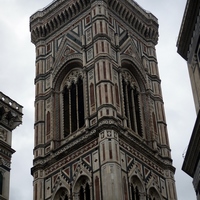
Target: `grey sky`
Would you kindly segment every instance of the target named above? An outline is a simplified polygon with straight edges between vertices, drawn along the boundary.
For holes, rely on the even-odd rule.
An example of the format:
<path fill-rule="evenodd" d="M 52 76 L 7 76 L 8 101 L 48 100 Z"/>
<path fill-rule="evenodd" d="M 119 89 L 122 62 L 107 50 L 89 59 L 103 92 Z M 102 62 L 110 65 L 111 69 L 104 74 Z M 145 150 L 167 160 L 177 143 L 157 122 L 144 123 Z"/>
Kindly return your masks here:
<path fill-rule="evenodd" d="M 11 183 L 10 200 L 31 200 L 33 195 L 32 188 L 32 178 L 30 174 L 30 169 L 32 165 L 33 144 L 34 104 L 35 51 L 34 46 L 30 41 L 29 22 L 29 18 L 33 13 L 42 8 L 51 2 L 51 0 L 36 0 L 32 1 L 22 0 L 0 0 L 0 31 L 1 35 L 0 40 L 0 91 L 9 96 L 20 104 L 24 106 L 23 113 L 24 111 L 23 124 L 14 131 L 13 136 L 13 147 L 16 151 L 12 158 Z M 196 116 L 186 62 L 176 53 L 176 43 L 185 6 L 187 0 L 169 0 L 165 1 L 157 0 L 137 0 L 136 2 L 144 8 L 154 14 L 159 19 L 159 42 L 157 46 L 157 53 L 160 75 L 162 82 L 162 88 L 170 142 L 172 151 L 173 162 L 176 169 L 176 175 L 175 175 L 178 199 L 183 200 L 196 199 L 192 184 L 192 179 L 181 170 L 183 160 L 182 155 L 187 147 L 193 127 Z"/>

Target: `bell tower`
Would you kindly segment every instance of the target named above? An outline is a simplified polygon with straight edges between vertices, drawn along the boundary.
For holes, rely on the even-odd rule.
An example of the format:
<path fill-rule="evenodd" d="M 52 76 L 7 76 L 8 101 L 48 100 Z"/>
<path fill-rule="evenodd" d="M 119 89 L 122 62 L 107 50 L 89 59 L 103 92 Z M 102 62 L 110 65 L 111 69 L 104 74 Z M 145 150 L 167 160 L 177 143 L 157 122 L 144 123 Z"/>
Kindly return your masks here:
<path fill-rule="evenodd" d="M 35 107 L 35 140 L 33 165 L 31 172 L 34 178 L 34 200 L 147 200 L 177 200 L 174 177 L 175 169 L 172 165 L 162 95 L 155 48 L 158 38 L 158 23 L 156 17 L 142 9 L 136 2 L 127 0 L 58 0 L 53 2 L 43 9 L 30 16 L 30 23 L 31 39 L 36 48 Z"/>

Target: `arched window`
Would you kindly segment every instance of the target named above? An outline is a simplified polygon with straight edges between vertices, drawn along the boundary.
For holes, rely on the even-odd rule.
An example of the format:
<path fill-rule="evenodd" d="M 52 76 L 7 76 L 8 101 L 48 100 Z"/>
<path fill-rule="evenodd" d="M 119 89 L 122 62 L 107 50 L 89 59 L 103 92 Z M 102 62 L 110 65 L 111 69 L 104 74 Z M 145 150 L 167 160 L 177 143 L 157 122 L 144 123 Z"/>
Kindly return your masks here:
<path fill-rule="evenodd" d="M 72 192 L 74 193 L 74 199 L 81 200 L 90 200 L 91 198 L 91 192 L 90 187 L 89 180 L 87 176 L 81 176 L 76 183 L 74 188 Z"/>
<path fill-rule="evenodd" d="M 68 200 L 69 198 L 68 197 L 68 193 L 66 189 L 64 188 L 60 188 L 57 192 L 54 198 L 54 200 Z"/>
<path fill-rule="evenodd" d="M 79 198 L 80 200 L 84 200 L 84 190 L 82 185 L 80 188 L 79 194 Z"/>
<path fill-rule="evenodd" d="M 85 194 L 86 198 L 85 200 L 90 200 L 90 187 L 88 183 L 86 185 L 85 192 L 86 196 Z"/>
<path fill-rule="evenodd" d="M 82 185 L 80 188 L 79 195 L 79 200 L 90 200 L 90 188 L 88 183 L 85 185 L 85 189 Z"/>
<path fill-rule="evenodd" d="M 144 199 L 145 195 L 144 187 L 140 179 L 135 175 L 131 178 L 131 193 L 130 191 L 131 195 L 131 199 L 134 200 L 140 200 Z"/>
<path fill-rule="evenodd" d="M 131 192 L 132 200 L 140 200 L 140 196 L 138 187 L 137 186 L 135 187 L 134 188 L 133 184 L 131 184 Z"/>
<path fill-rule="evenodd" d="M 149 189 L 149 200 L 160 200 L 161 199 L 158 192 L 155 188 L 154 189 L 153 187 Z"/>
<path fill-rule="evenodd" d="M 64 107 L 64 135 L 65 137 L 82 127 L 83 127 L 85 123 L 84 117 L 84 106 L 83 87 L 83 81 L 80 77 L 76 83 L 72 82 L 71 86 L 69 87 L 65 87 L 63 95 Z"/>
<path fill-rule="evenodd" d="M 124 105 L 125 111 L 125 116 L 127 120 L 127 126 L 135 132 L 142 136 L 141 116 L 140 111 L 140 106 L 139 93 L 136 88 L 131 85 L 129 81 L 127 81 L 123 78 L 122 82 L 123 88 Z"/>

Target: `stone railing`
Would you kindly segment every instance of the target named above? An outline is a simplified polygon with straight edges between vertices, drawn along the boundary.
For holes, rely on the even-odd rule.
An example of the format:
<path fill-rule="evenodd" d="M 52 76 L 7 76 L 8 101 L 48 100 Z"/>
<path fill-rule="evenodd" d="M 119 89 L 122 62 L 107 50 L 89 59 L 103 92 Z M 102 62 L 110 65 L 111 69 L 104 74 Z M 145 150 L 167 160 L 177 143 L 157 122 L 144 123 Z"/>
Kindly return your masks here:
<path fill-rule="evenodd" d="M 17 111 L 22 114 L 22 109 L 23 107 L 19 104 L 17 103 L 13 100 L 1 92 L 0 93 L 0 104 L 3 103 L 3 104 L 11 107 L 16 111 Z"/>

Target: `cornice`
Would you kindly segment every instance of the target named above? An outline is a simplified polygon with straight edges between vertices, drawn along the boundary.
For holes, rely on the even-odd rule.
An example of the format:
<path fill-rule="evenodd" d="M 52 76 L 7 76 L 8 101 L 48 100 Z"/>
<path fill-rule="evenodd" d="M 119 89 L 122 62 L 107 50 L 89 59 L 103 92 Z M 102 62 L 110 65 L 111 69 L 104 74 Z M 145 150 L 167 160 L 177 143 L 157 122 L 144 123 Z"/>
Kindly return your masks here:
<path fill-rule="evenodd" d="M 179 34 L 177 42 L 177 51 L 187 62 L 187 55 L 191 41 L 195 27 L 195 26 L 200 9 L 200 1 L 196 0 L 187 0 L 187 1 L 183 17 Z"/>
<path fill-rule="evenodd" d="M 54 0 L 53 2 L 41 10 L 38 11 L 30 17 L 30 23 L 31 39 L 33 43 L 42 38 L 44 38 L 48 35 L 49 35 L 56 30 L 60 29 L 64 24 L 71 22 L 73 18 L 79 15 L 88 7 L 90 6 L 90 0 L 77 0 L 71 1 L 67 0 Z"/>
<path fill-rule="evenodd" d="M 23 114 L 22 113 L 22 109 L 23 107 L 7 96 L 1 92 L 0 93 L 0 123 L 2 126 L 7 128 L 7 129 L 12 131 L 14 129 L 19 125 L 22 123 L 22 118 Z"/>
<path fill-rule="evenodd" d="M 53 1 L 53 2 L 43 9 L 38 11 L 30 17 L 30 23 L 31 39 L 34 44 L 42 38 L 44 39 L 49 35 L 63 27 L 67 23 L 69 23 L 76 17 L 85 10 L 91 6 L 92 0 L 78 0 L 70 1 L 62 0 Z M 107 3 L 110 10 L 111 10 L 123 20 L 130 26 L 146 39 L 153 41 L 154 44 L 157 44 L 158 38 L 158 22 L 156 17 L 139 6 L 136 2 L 128 0 L 127 1 L 115 0 L 108 0 Z"/>
<path fill-rule="evenodd" d="M 113 11 L 113 13 L 121 19 L 125 21 L 130 27 L 136 31 L 146 40 L 150 40 L 156 45 L 158 41 L 158 21 L 156 17 L 142 8 L 135 2 L 131 0 L 124 1 L 120 0 L 108 0 L 108 4 L 109 8 Z"/>

